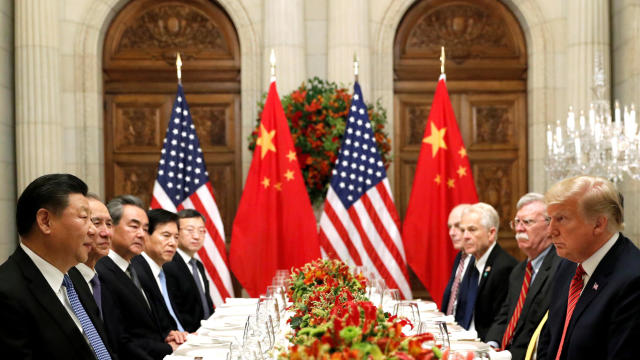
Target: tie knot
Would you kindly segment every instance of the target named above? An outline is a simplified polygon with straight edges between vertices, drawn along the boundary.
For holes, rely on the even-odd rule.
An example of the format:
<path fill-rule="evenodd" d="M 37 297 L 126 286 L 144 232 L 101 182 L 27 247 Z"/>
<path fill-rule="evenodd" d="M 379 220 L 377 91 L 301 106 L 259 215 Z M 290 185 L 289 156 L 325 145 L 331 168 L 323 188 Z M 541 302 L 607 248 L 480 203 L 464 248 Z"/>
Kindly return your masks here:
<path fill-rule="evenodd" d="M 92 278 L 91 277 L 90 283 L 95 286 L 97 284 L 100 282 L 98 276 L 97 272 Z"/>
<path fill-rule="evenodd" d="M 165 274 L 164 274 L 163 270 L 161 270 L 158 275 L 158 277 L 161 281 L 162 280 L 165 278 Z"/>
<path fill-rule="evenodd" d="M 533 271 L 532 261 L 528 261 L 527 266 L 527 270 L 531 272 Z"/>
<path fill-rule="evenodd" d="M 461 261 L 467 260 L 466 259 L 469 255 L 470 254 L 462 253 L 461 256 Z"/>
<path fill-rule="evenodd" d="M 578 280 L 582 280 L 582 277 L 587 274 L 586 273 L 581 264 L 579 264 L 576 270 L 576 271 L 575 277 L 580 279 Z"/>
<path fill-rule="evenodd" d="M 73 288 L 73 285 L 71 280 L 68 274 L 64 274 L 63 279 L 63 285 L 67 288 Z"/>
<path fill-rule="evenodd" d="M 191 258 L 189 261 L 190 265 L 196 265 L 196 260 L 195 258 Z"/>

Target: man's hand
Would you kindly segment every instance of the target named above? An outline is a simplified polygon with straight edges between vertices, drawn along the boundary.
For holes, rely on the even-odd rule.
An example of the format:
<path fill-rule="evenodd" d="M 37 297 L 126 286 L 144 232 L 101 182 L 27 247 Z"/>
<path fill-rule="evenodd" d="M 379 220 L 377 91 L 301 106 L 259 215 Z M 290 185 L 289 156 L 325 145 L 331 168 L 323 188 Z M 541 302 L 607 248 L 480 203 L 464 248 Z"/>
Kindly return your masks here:
<path fill-rule="evenodd" d="M 186 343 L 187 334 L 189 333 L 175 330 L 171 330 L 173 331 L 170 331 L 166 339 L 165 340 L 166 343 L 174 342 L 179 345 L 184 343 L 185 341 Z"/>

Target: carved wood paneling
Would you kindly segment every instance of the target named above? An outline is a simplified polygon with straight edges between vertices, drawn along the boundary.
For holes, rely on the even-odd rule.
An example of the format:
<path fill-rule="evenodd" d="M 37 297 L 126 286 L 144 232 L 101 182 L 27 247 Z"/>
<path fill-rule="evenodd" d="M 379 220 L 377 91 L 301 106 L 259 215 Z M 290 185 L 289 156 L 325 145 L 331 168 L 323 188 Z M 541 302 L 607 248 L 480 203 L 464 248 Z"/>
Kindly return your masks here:
<path fill-rule="evenodd" d="M 157 172 L 157 163 L 130 163 L 125 162 L 113 164 L 114 168 L 115 185 L 114 194 L 131 194 L 140 198 L 147 207 L 150 204 L 151 196 Z"/>
<path fill-rule="evenodd" d="M 206 163 L 209 174 L 210 180 L 212 183 L 215 199 L 222 218 L 223 224 L 225 224 L 225 234 L 227 235 L 227 239 L 230 239 L 232 222 L 235 214 L 235 205 L 234 188 L 235 184 L 234 165 L 233 163 Z"/>
<path fill-rule="evenodd" d="M 398 28 L 394 44 L 394 154 L 395 166 L 393 187 L 399 212 L 402 218 L 406 211 L 422 139 L 440 69 L 440 46 L 445 45 L 447 53 L 447 85 L 451 102 L 469 158 L 480 201 L 493 205 L 499 213 L 501 222 L 499 241 L 511 254 L 522 257 L 507 221 L 514 216 L 517 199 L 527 192 L 527 135 L 526 84 L 527 56 L 524 35 L 515 17 L 501 2 L 493 0 L 419 0 L 408 10 Z M 424 297 L 427 291 L 421 286 L 413 287 L 414 295 Z"/>

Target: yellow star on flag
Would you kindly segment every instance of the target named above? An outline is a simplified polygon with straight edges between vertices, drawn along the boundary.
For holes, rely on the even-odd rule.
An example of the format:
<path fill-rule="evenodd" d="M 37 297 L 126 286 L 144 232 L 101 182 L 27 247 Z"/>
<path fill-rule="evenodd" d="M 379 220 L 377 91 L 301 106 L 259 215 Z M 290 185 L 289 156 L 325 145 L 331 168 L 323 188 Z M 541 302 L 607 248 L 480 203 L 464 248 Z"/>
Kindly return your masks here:
<path fill-rule="evenodd" d="M 455 180 L 452 178 L 450 178 L 447 182 L 447 186 L 450 188 L 454 188 L 455 184 Z"/>
<path fill-rule="evenodd" d="M 264 178 L 261 183 L 266 189 L 270 184 L 270 182 L 269 178 L 265 177 Z"/>
<path fill-rule="evenodd" d="M 275 185 L 274 183 L 274 188 L 278 191 L 279 191 L 283 190 L 281 189 L 282 183 L 276 183 Z"/>
<path fill-rule="evenodd" d="M 466 168 L 462 166 L 460 166 L 457 171 L 457 172 L 460 178 L 461 177 L 465 176 L 467 175 Z"/>
<path fill-rule="evenodd" d="M 431 134 L 423 139 L 423 143 L 429 143 L 432 147 L 432 156 L 435 157 L 439 149 L 441 148 L 446 150 L 447 148 L 444 138 L 446 132 L 446 128 L 438 129 L 432 121 L 431 124 Z"/>
<path fill-rule="evenodd" d="M 467 154 L 466 149 L 463 147 L 461 147 L 461 148 L 458 152 L 463 159 Z"/>
<path fill-rule="evenodd" d="M 267 131 L 261 122 L 260 129 L 260 135 L 258 139 L 256 144 L 261 147 L 261 160 L 265 157 L 267 152 L 270 150 L 276 152 L 275 144 L 274 146 L 273 142 L 273 138 L 275 135 L 276 130 Z"/>
<path fill-rule="evenodd" d="M 435 177 L 434 181 L 438 184 L 442 183 L 441 182 L 441 178 L 439 174 Z"/>
<path fill-rule="evenodd" d="M 296 152 L 291 150 L 290 150 L 286 156 L 287 157 L 289 161 L 293 161 L 296 160 L 297 156 L 296 158 Z"/>
<path fill-rule="evenodd" d="M 294 172 L 291 170 L 287 170 L 284 175 L 287 180 L 289 181 L 293 180 L 294 176 Z"/>

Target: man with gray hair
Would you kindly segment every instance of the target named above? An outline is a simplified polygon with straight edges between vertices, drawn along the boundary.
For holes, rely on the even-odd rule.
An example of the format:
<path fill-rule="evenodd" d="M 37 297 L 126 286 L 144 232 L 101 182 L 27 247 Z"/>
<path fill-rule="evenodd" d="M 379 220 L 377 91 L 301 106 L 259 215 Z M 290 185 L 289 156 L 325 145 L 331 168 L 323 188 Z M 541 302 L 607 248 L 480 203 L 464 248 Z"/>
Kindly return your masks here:
<path fill-rule="evenodd" d="M 562 180 L 551 187 L 544 196 L 550 218 L 549 233 L 561 260 L 553 279 L 548 320 L 540 338 L 538 358 L 571 360 L 578 359 L 638 359 L 637 343 L 640 338 L 640 251 L 630 240 L 620 233 L 623 227 L 623 212 L 621 197 L 612 183 L 605 179 L 589 176 L 580 176 Z"/>
<path fill-rule="evenodd" d="M 549 294 L 551 281 L 559 260 L 548 234 L 548 225 L 547 208 L 542 194 L 536 193 L 528 193 L 521 197 L 516 206 L 517 210 L 516 216 L 510 223 L 519 247 L 527 255 L 527 259 L 519 263 L 513 270 L 509 278 L 507 298 L 488 333 L 486 339 L 491 346 L 510 351 L 514 360 L 524 359 L 529 342 L 538 324 L 544 316 L 549 306 Z"/>
<path fill-rule="evenodd" d="M 452 209 L 449 215 L 447 225 L 449 230 L 449 234 L 454 248 L 458 253 L 455 258 L 451 273 L 450 278 L 444 292 L 440 310 L 447 315 L 455 315 L 460 287 L 460 285 L 464 279 L 464 275 L 468 266 L 475 263 L 472 256 L 464 252 L 462 234 L 460 230 L 460 223 L 463 211 L 471 205 L 469 204 L 459 204 Z"/>
<path fill-rule="evenodd" d="M 474 256 L 475 265 L 468 268 L 459 296 L 456 317 L 456 321 L 466 329 L 476 330 L 479 338 L 484 342 L 490 326 L 497 315 L 507 295 L 507 282 L 510 274 L 517 262 L 514 258 L 503 250 L 496 242 L 499 228 L 499 217 L 497 212 L 491 205 L 481 202 L 473 205 L 463 211 L 460 227 L 463 235 L 463 242 L 465 252 Z"/>

